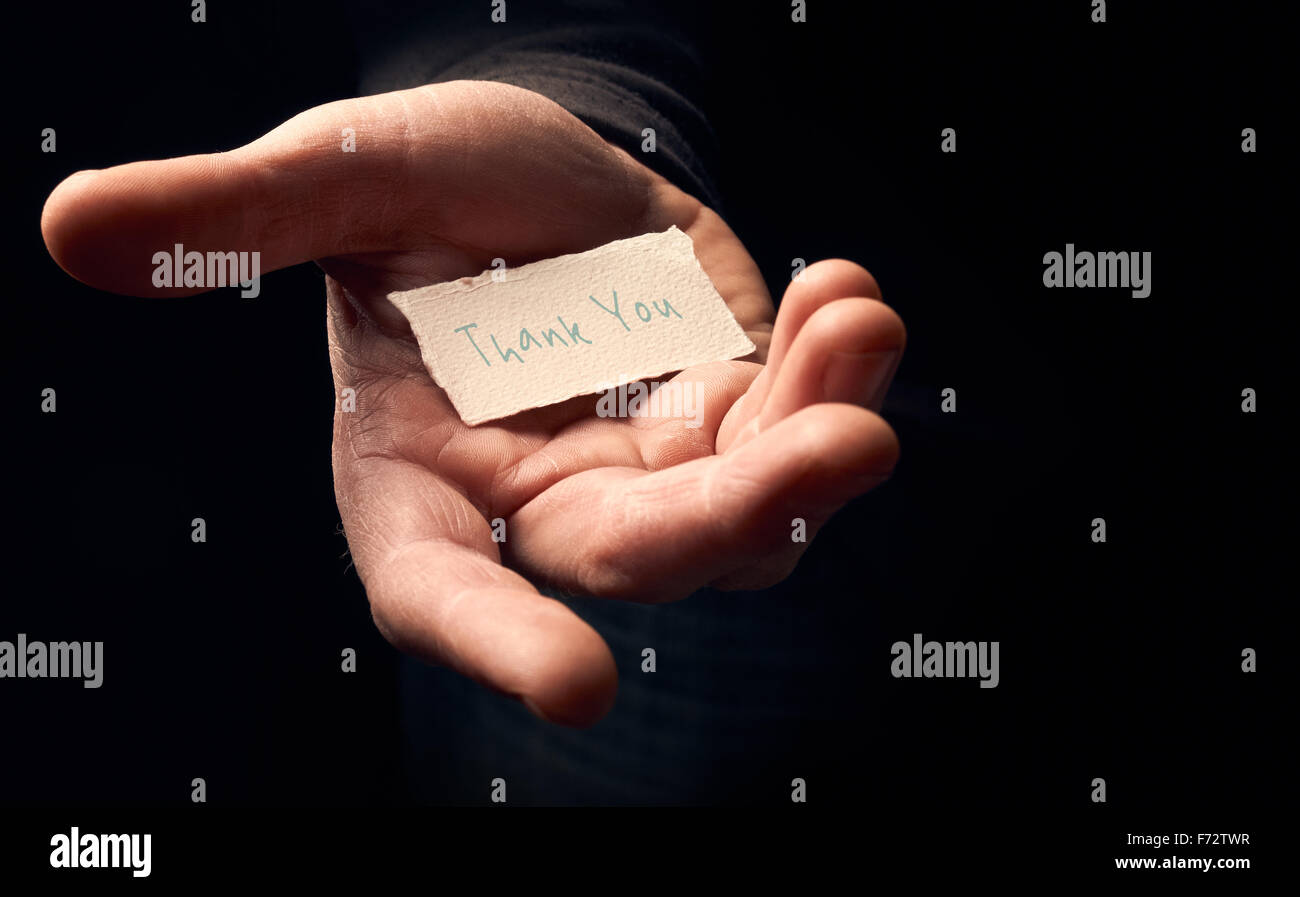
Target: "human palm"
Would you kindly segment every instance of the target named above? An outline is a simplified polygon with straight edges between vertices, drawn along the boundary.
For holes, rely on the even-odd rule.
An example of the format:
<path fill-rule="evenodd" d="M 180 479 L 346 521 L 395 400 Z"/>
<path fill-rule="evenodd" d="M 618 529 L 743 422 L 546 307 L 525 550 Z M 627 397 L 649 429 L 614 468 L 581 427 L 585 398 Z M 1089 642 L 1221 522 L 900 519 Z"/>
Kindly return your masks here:
<path fill-rule="evenodd" d="M 799 518 L 810 536 L 842 504 L 885 479 L 898 456 L 893 432 L 876 414 L 904 344 L 903 328 L 865 269 L 838 259 L 811 265 L 787 288 L 778 317 L 753 259 L 721 218 L 541 95 L 491 82 L 454 82 L 318 106 L 239 150 L 78 173 L 59 186 L 47 201 L 42 225 L 49 250 L 66 271 L 96 287 L 139 296 L 185 292 L 153 288 L 149 260 L 158 249 L 259 250 L 263 272 L 315 259 L 326 272 L 330 351 L 336 389 L 355 389 L 355 409 L 336 412 L 333 454 L 335 491 L 350 548 L 380 631 L 401 650 L 455 668 L 555 722 L 585 726 L 610 708 L 618 677 L 604 640 L 564 605 L 537 592 L 536 583 L 571 593 L 641 601 L 672 601 L 708 584 L 723 588 L 761 588 L 786 576 L 807 544 L 791 538 Z M 409 326 L 386 294 L 481 272 L 499 257 L 512 266 L 674 226 L 690 234 L 698 260 L 757 349 L 748 359 L 695 366 L 675 376 L 692 382 L 700 401 L 698 422 L 672 417 L 600 417 L 591 395 L 469 428 L 426 372 Z M 356 152 L 341 151 L 346 128 L 355 133 Z"/>

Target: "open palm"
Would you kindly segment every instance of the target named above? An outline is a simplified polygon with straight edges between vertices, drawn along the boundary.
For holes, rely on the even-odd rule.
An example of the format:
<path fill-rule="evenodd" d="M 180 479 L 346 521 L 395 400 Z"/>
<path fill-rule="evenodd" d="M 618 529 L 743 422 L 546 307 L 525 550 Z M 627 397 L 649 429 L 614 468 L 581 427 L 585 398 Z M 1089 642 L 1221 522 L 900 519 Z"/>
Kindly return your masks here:
<path fill-rule="evenodd" d="M 138 296 L 193 292 L 151 286 L 152 254 L 178 243 L 197 251 L 260 250 L 263 272 L 314 259 L 327 271 L 330 350 L 336 388 L 356 390 L 356 406 L 335 416 L 333 457 L 336 495 L 351 550 L 380 631 L 397 647 L 519 698 L 541 717 L 576 726 L 596 721 L 611 707 L 618 677 L 604 640 L 563 604 L 539 594 L 533 583 L 579 594 L 644 601 L 676 600 L 705 585 L 747 589 L 772 584 L 789 573 L 807 543 L 792 540 L 792 521 L 803 518 L 809 537 L 839 506 L 887 477 L 897 458 L 896 440 L 877 412 L 904 346 L 904 329 L 865 269 L 844 260 L 813 264 L 787 289 L 778 317 L 752 257 L 718 215 L 603 139 L 558 105 L 528 90 L 490 82 L 455 82 L 318 106 L 239 150 L 77 173 L 54 190 L 41 221 L 49 251 L 66 271 L 95 287 Z M 500 257 L 509 267 L 673 226 L 691 235 L 697 258 L 758 350 L 747 359 L 696 366 L 676 375 L 696 384 L 700 427 L 678 418 L 602 418 L 591 395 L 469 428 L 425 371 L 414 336 L 386 293 L 479 273 Z M 505 541 L 494 542 L 492 520 L 505 520 Z M 342 152 L 343 132 L 355 133 L 356 152 Z"/>

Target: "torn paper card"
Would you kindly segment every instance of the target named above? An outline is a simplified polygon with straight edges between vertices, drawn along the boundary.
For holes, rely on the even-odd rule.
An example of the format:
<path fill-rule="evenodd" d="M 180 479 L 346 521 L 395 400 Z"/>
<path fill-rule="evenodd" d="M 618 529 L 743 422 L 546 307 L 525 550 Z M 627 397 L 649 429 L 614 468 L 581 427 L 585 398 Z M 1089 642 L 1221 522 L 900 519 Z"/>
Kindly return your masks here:
<path fill-rule="evenodd" d="M 756 348 L 738 324 L 695 257 L 690 236 L 674 226 L 667 231 L 616 241 L 583 253 L 562 256 L 510 269 L 488 270 L 478 276 L 392 294 L 388 297 L 410 322 L 428 372 L 447 393 L 463 421 L 472 425 L 699 364 L 745 356 Z"/>

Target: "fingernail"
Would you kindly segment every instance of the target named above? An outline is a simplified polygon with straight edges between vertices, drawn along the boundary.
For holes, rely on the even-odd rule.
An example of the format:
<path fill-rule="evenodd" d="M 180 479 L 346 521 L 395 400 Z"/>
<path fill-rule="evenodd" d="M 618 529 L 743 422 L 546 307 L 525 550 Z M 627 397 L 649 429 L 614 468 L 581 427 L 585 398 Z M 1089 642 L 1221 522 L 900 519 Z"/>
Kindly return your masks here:
<path fill-rule="evenodd" d="M 877 404 L 887 389 L 900 355 L 899 349 L 860 353 L 833 352 L 829 354 L 823 377 L 823 400 L 856 404 L 867 407 Z"/>
<path fill-rule="evenodd" d="M 861 494 L 876 488 L 891 479 L 894 473 L 893 468 L 888 471 L 864 474 L 857 478 L 855 485 L 860 495 Z"/>
<path fill-rule="evenodd" d="M 539 705 L 530 698 L 526 696 L 522 696 L 520 700 L 527 710 L 536 717 L 541 720 L 548 723 L 553 722 L 542 710 Z"/>

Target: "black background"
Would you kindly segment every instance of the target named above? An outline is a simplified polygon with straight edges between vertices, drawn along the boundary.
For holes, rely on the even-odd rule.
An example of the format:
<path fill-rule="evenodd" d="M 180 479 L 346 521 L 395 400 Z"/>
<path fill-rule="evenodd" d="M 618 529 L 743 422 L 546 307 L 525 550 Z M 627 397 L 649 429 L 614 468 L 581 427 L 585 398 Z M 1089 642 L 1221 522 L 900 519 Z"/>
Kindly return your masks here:
<path fill-rule="evenodd" d="M 736 699 L 755 718 L 732 762 L 696 768 L 664 803 L 788 805 L 791 776 L 808 778 L 811 803 L 852 806 L 864 823 L 924 807 L 985 821 L 1028 808 L 1088 821 L 1090 813 L 1203 813 L 1223 831 L 1258 829 L 1280 799 L 1282 692 L 1289 580 L 1280 577 L 1292 494 L 1282 479 L 1286 294 L 1292 147 L 1284 144 L 1281 30 L 1270 3 L 1110 3 L 1107 24 L 1092 24 L 1089 3 L 830 4 L 811 2 L 808 24 L 792 25 L 785 2 L 702 11 L 725 41 L 713 64 L 711 117 L 721 142 L 726 213 L 778 296 L 796 258 L 848 257 L 869 267 L 909 327 L 909 347 L 886 411 L 904 446 L 898 474 L 826 527 L 791 580 L 767 596 L 699 596 L 655 614 L 688 614 L 694 601 L 788 608 L 788 638 L 810 640 L 819 662 L 781 687 L 801 697 L 807 711 L 764 716 L 762 687 Z M 0 638 L 105 641 L 105 687 L 55 680 L 0 681 L 0 805 L 189 805 L 191 777 L 205 776 L 211 805 L 407 804 L 397 656 L 375 631 L 340 531 L 328 466 L 333 395 L 325 346 L 322 274 L 311 265 L 266 275 L 255 301 L 228 289 L 185 300 L 128 299 L 94 291 L 63 274 L 45 252 L 37 224 L 45 195 L 73 170 L 239 146 L 305 107 L 356 93 L 351 22 L 370 13 L 325 2 L 211 3 L 203 26 L 180 3 L 30 5 L 10 18 L 11 40 L 40 50 L 9 56 L 10 289 L 5 329 L 6 579 Z M 1001 641 L 1001 686 L 889 678 L 889 644 L 912 635 Z M 1152 251 L 1152 294 L 1042 288 L 1042 254 L 1070 242 L 1080 249 Z M 493 738 L 428 705 L 428 724 L 486 752 Z M 485 781 L 419 792 L 419 802 L 488 803 Z M 341 648 L 358 649 L 360 672 L 339 673 Z M 1107 778 L 1108 805 L 1090 803 L 1092 777 Z M 521 802 L 567 802 L 520 783 Z M 939 413 L 942 388 L 958 390 L 958 414 Z M 39 152 L 41 128 L 57 128 L 58 153 Z M 958 154 L 939 152 L 942 128 L 958 130 Z M 1240 412 L 1242 388 L 1258 390 L 1259 414 Z M 58 413 L 40 413 L 40 391 L 58 389 Z M 190 543 L 192 517 L 207 519 L 208 543 Z M 1240 152 L 1242 128 L 1258 130 L 1259 153 Z M 1105 516 L 1109 542 L 1092 544 L 1090 521 Z M 1259 651 L 1259 674 L 1240 671 L 1245 647 Z M 625 681 L 640 658 L 618 658 Z M 707 733 L 710 719 L 679 722 Z"/>

